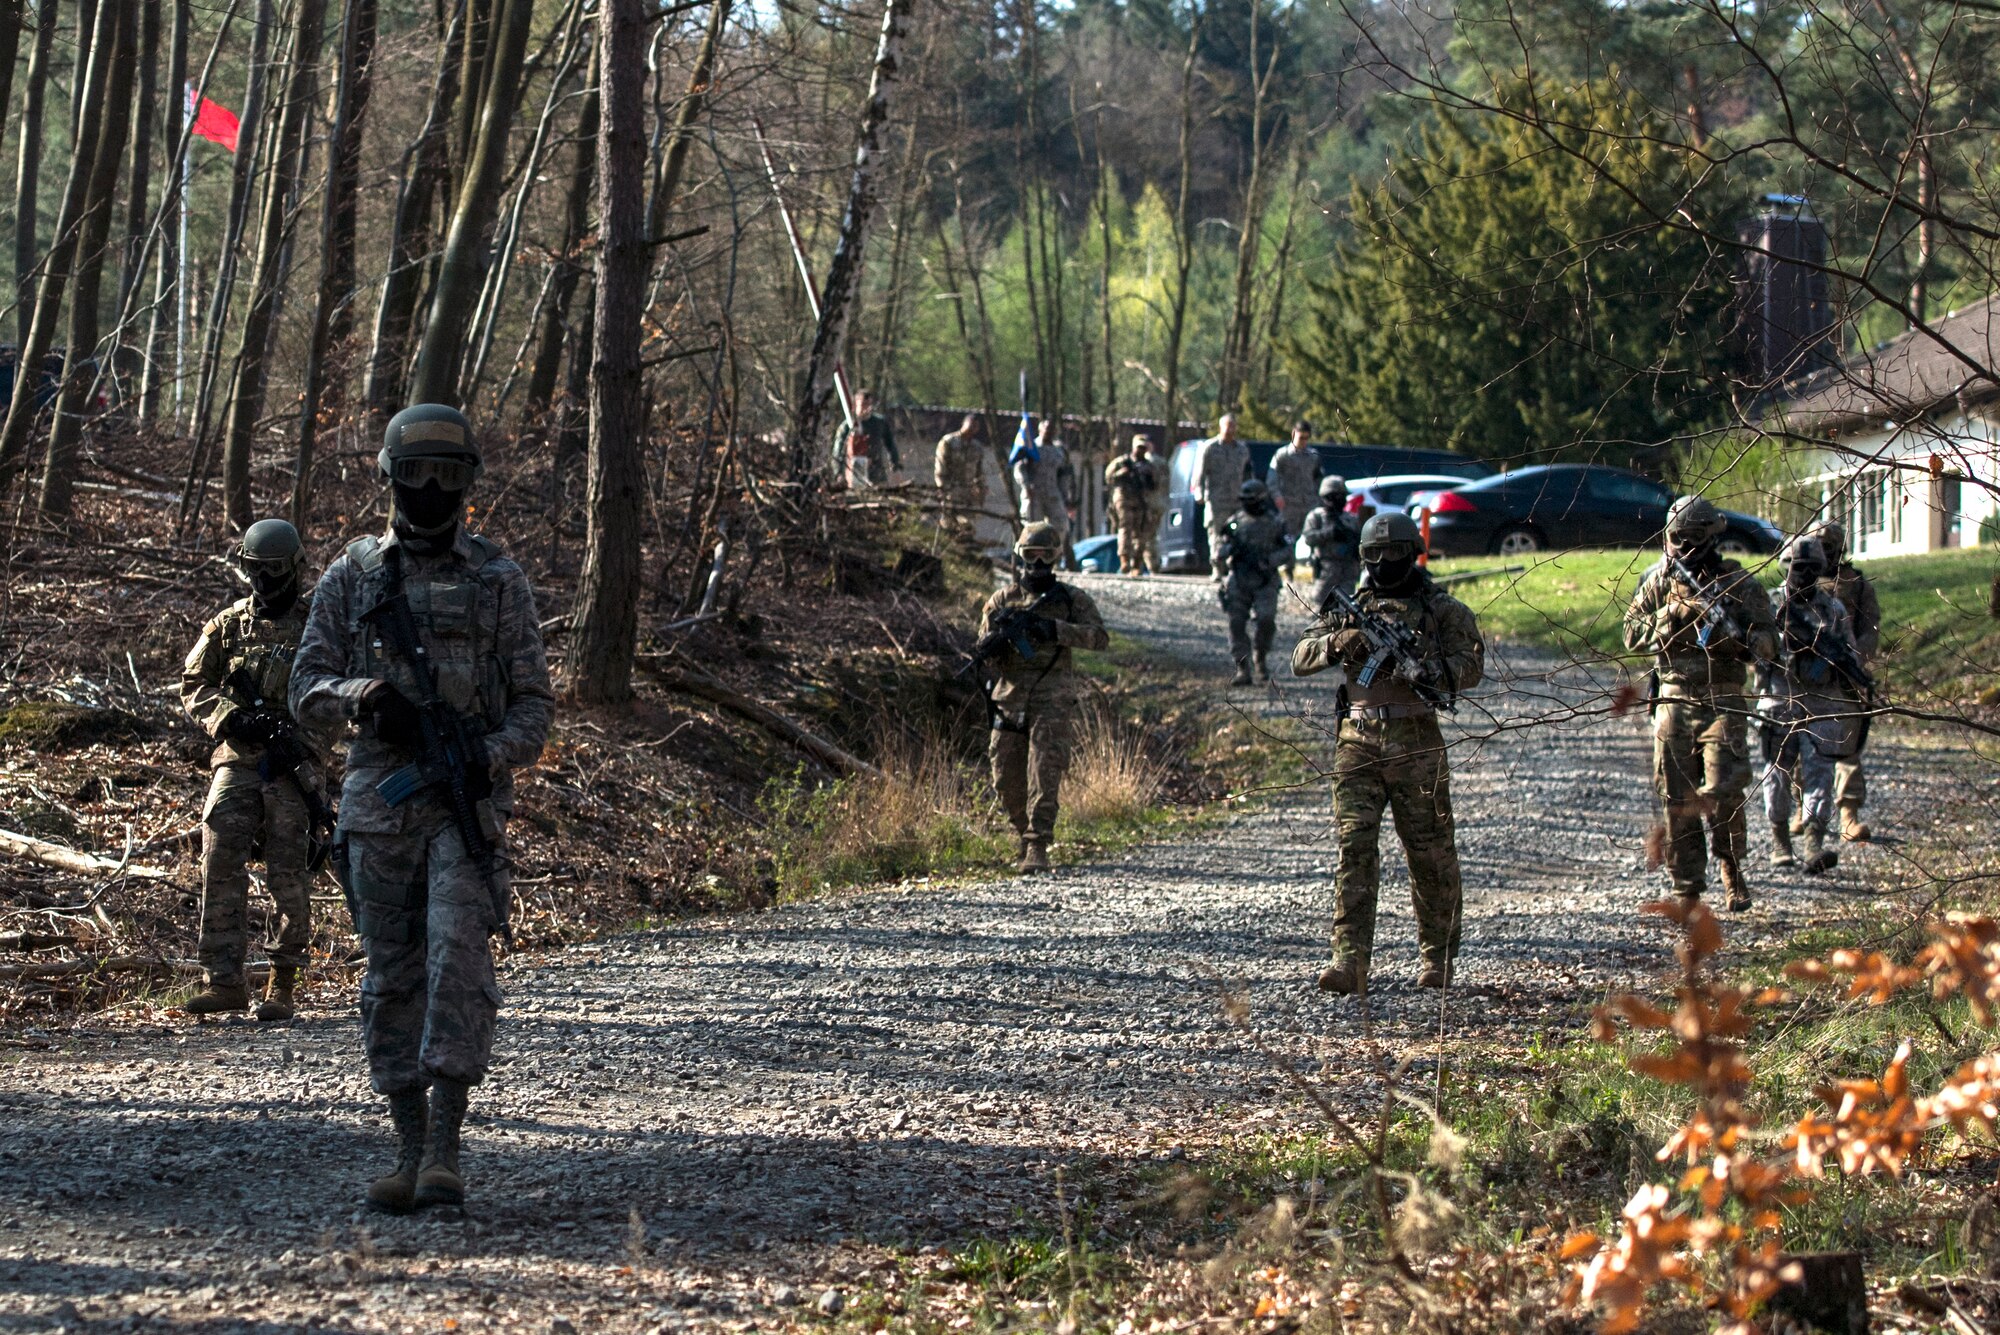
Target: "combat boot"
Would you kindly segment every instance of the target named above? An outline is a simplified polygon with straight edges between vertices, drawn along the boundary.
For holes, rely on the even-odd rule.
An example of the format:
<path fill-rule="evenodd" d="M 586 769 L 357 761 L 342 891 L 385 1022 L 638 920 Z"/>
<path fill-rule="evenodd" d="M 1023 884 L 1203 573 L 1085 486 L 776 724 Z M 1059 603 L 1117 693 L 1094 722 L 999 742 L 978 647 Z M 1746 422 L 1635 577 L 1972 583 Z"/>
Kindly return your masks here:
<path fill-rule="evenodd" d="M 1257 683 L 1265 684 L 1271 681 L 1266 656 L 1260 653 L 1255 660 L 1255 678 Z"/>
<path fill-rule="evenodd" d="M 1448 960 L 1426 960 L 1423 964 L 1416 983 L 1420 988 L 1431 989 L 1442 989 L 1447 987 L 1452 980 L 1454 970 L 1452 962 Z"/>
<path fill-rule="evenodd" d="M 1336 960 L 1319 973 L 1316 984 L 1319 991 L 1343 995 L 1365 995 L 1368 971 L 1366 963 L 1356 960 Z"/>
<path fill-rule="evenodd" d="M 1838 861 L 1838 854 L 1836 850 L 1825 847 L 1825 832 L 1815 825 L 1806 830 L 1802 870 L 1809 875 L 1821 875 L 1835 867 Z"/>
<path fill-rule="evenodd" d="M 1790 868 L 1797 865 L 1797 859 L 1791 841 L 1791 831 L 1785 823 L 1773 823 L 1772 828 L 1773 848 L 1770 860 L 1773 868 Z"/>
<path fill-rule="evenodd" d="M 459 1206 L 464 1202 L 464 1188 L 459 1169 L 460 1136 L 469 1096 L 469 1085 L 439 1077 L 434 1082 L 431 1095 L 429 1136 L 416 1182 L 414 1198 L 417 1209 L 440 1205 Z"/>
<path fill-rule="evenodd" d="M 398 1137 L 396 1169 L 372 1182 L 367 1194 L 368 1205 L 375 1210 L 393 1214 L 408 1214 L 416 1208 L 415 1192 L 425 1147 L 428 1123 L 425 1092 L 421 1088 L 389 1096 L 391 1118 Z"/>
<path fill-rule="evenodd" d="M 1872 832 L 1869 826 L 1859 818 L 1859 803 L 1843 803 L 1840 807 L 1840 838 L 1847 842 L 1868 842 L 1872 837 Z"/>
<path fill-rule="evenodd" d="M 297 971 L 295 966 L 273 966 L 266 998 L 259 1004 L 255 1012 L 255 1018 L 262 1022 L 286 1021 L 294 1018 L 295 1008 L 293 995 Z"/>
<path fill-rule="evenodd" d="M 1230 685 L 1240 686 L 1252 684 L 1252 677 L 1249 659 L 1237 660 L 1237 671 Z"/>
<path fill-rule="evenodd" d="M 223 981 L 212 977 L 207 986 L 187 1002 L 184 1009 L 190 1014 L 203 1015 L 238 1012 L 248 1009 L 250 1001 L 246 986 L 241 980 Z"/>
<path fill-rule="evenodd" d="M 1716 859 L 1723 885 L 1728 894 L 1727 909 L 1732 912 L 1743 912 L 1751 907 L 1752 901 L 1745 877 L 1734 858 L 1725 857 Z"/>
<path fill-rule="evenodd" d="M 1033 874 L 1048 871 L 1050 867 L 1047 851 L 1047 840 L 1030 838 L 1023 841 L 1022 854 L 1018 869 L 1022 874 Z"/>

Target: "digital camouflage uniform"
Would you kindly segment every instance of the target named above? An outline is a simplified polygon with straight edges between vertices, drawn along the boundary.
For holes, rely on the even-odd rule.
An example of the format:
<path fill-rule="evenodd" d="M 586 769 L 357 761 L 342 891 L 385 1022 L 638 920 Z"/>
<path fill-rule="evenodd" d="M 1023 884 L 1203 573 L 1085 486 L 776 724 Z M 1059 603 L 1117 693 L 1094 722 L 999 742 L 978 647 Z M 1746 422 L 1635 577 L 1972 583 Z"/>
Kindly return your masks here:
<path fill-rule="evenodd" d="M 1172 470 L 1168 460 L 1149 447 L 1145 458 L 1152 472 L 1152 489 L 1147 500 L 1154 519 L 1145 534 L 1145 549 L 1150 569 L 1157 573 L 1164 570 L 1160 542 L 1160 527 L 1172 504 Z"/>
<path fill-rule="evenodd" d="M 1311 554 L 1315 580 L 1313 602 L 1316 609 L 1324 606 L 1334 589 L 1352 593 L 1358 578 L 1361 522 L 1357 517 L 1342 510 L 1329 511 L 1323 504 L 1314 508 L 1305 520 L 1302 538 Z"/>
<path fill-rule="evenodd" d="M 1267 472 L 1267 485 L 1279 504 L 1283 523 L 1288 537 L 1295 540 L 1301 536 L 1309 515 L 1318 505 L 1318 486 L 1321 470 L 1318 457 L 1310 447 L 1300 447 L 1288 443 L 1274 453 Z"/>
<path fill-rule="evenodd" d="M 1853 641 L 1864 666 L 1872 662 L 1879 648 L 1881 620 L 1880 603 L 1872 581 L 1854 565 L 1841 560 L 1835 573 L 1822 581 L 1845 608 Z M 1832 800 L 1850 822 L 1857 823 L 1867 795 L 1862 753 L 1858 749 L 1853 757 L 1836 761 Z"/>
<path fill-rule="evenodd" d="M 1030 458 L 1023 454 L 1012 466 L 1019 495 L 1019 513 L 1023 524 L 1046 522 L 1056 529 L 1066 558 L 1070 552 L 1068 498 L 1064 490 L 1064 474 L 1069 471 L 1067 451 L 1060 442 L 1050 440 L 1038 444 L 1039 458 Z"/>
<path fill-rule="evenodd" d="M 1822 837 L 1828 828 L 1834 803 L 1835 762 L 1856 756 L 1859 739 L 1858 694 L 1825 661 L 1786 642 L 1782 659 L 1760 671 L 1765 685 L 1758 712 L 1767 738 L 1761 784 L 1766 814 L 1775 832 L 1788 833 L 1793 811 L 1792 785 L 1799 786 L 1804 829 Z M 1851 654 L 1856 650 L 1844 606 L 1823 581 L 1800 596 L 1784 585 L 1770 592 L 1774 620 L 1782 634 L 1789 608 L 1796 599 L 1800 624 L 1814 628 L 1814 643 L 1826 642 Z"/>
<path fill-rule="evenodd" d="M 1379 842 L 1384 811 L 1391 813 L 1409 865 L 1419 948 L 1425 966 L 1449 969 L 1461 946 L 1462 885 L 1448 781 L 1448 755 L 1435 710 L 1406 683 L 1385 673 L 1365 689 L 1351 683 L 1344 690 L 1346 710 L 1339 724 L 1333 767 L 1333 794 L 1338 832 L 1337 905 L 1332 934 L 1334 964 L 1366 970 L 1372 953 L 1380 877 Z M 1413 591 L 1390 597 L 1364 583 L 1355 598 L 1361 606 L 1412 629 L 1440 684 L 1453 693 L 1468 690 L 1484 678 L 1484 645 L 1473 612 L 1422 574 Z M 1348 625 L 1337 612 L 1319 621 L 1294 650 L 1293 670 L 1300 677 L 1341 665 L 1330 640 Z"/>
<path fill-rule="evenodd" d="M 1249 447 L 1240 440 L 1232 441 L 1216 436 L 1202 442 L 1197 450 L 1193 479 L 1193 494 L 1205 507 L 1205 522 L 1209 543 L 1209 558 L 1213 564 L 1220 552 L 1229 517 L 1236 505 L 1240 486 L 1248 476 L 1250 461 Z"/>
<path fill-rule="evenodd" d="M 1143 455 L 1137 457 L 1127 454 L 1115 458 L 1106 466 L 1104 478 L 1117 531 L 1120 569 L 1125 574 L 1137 574 L 1142 570 L 1157 574 L 1150 549 L 1149 539 L 1158 526 L 1160 515 L 1151 505 L 1155 488 L 1152 468 Z"/>
<path fill-rule="evenodd" d="M 274 771 L 265 777 L 263 746 L 221 737 L 231 715 L 243 710 L 283 710 L 306 615 L 303 595 L 279 618 L 258 617 L 251 597 L 237 601 L 205 625 L 182 670 L 181 699 L 189 715 L 216 743 L 209 760 L 214 773 L 202 817 L 202 896 L 199 959 L 214 983 L 242 985 L 247 948 L 248 864 L 261 849 L 275 914 L 266 950 L 274 967 L 296 970 L 305 966 L 311 934 L 309 848 L 311 819 L 305 799 L 289 774 Z M 258 685 L 249 700 L 223 684 L 240 667 Z"/>
<path fill-rule="evenodd" d="M 374 1090 L 391 1096 L 422 1088 L 437 1076 L 471 1086 L 486 1075 L 499 1003 L 489 938 L 500 926 L 488 887 L 434 788 L 394 808 L 375 791 L 378 782 L 413 759 L 412 751 L 363 732 L 350 744 L 338 827 L 357 924 L 369 957 L 361 997 L 364 1042 Z M 494 792 L 478 806 L 482 826 L 504 859 L 504 822 L 513 805 L 512 770 L 532 763 L 542 750 L 553 712 L 552 691 L 532 592 L 524 572 L 492 543 L 459 531 L 448 551 L 419 557 L 395 534 L 359 539 L 329 568 L 318 587 L 291 681 L 292 708 L 304 720 L 326 728 L 361 716 L 360 699 L 373 680 L 386 678 L 414 702 L 421 697 L 410 667 L 361 616 L 382 599 L 394 562 L 402 562 L 405 588 L 443 700 L 484 725 Z"/>
<path fill-rule="evenodd" d="M 1693 589 L 1674 574 L 1664 558 L 1644 573 L 1623 621 L 1626 649 L 1655 654 L 1660 696 L 1653 708 L 1655 786 L 1663 806 L 1667 841 L 1667 867 L 1674 890 L 1686 896 L 1705 893 L 1708 854 L 1740 870 L 1746 847 L 1745 794 L 1751 778 L 1745 684 L 1750 663 L 1773 658 L 1778 641 L 1769 598 L 1757 582 L 1734 561 L 1719 559 L 1715 576 L 1743 637 L 1715 640 L 1704 650 L 1697 642 L 1704 609 Z M 1704 820 L 1710 845 L 1704 848 Z"/>
<path fill-rule="evenodd" d="M 953 507 L 945 516 L 946 526 L 954 531 L 970 533 L 975 529 L 979 512 L 985 505 L 984 445 L 981 439 L 961 430 L 941 436 L 936 448 L 934 459 L 934 480 L 943 500 Z"/>
<path fill-rule="evenodd" d="M 1031 608 L 1056 623 L 1055 643 L 1034 645 L 1034 655 L 1023 660 L 1016 648 L 1005 648 L 992 663 L 994 716 L 988 743 L 993 783 L 1017 836 L 1046 843 L 1052 836 L 1058 815 L 1060 783 L 1070 763 L 1077 692 L 1074 650 L 1103 650 L 1109 639 L 1096 604 L 1085 591 L 1059 581 L 1047 594 L 1033 594 L 1016 580 L 992 595 L 982 610 L 978 634 L 984 638 L 1007 611 Z"/>
<path fill-rule="evenodd" d="M 1282 584 L 1278 569 L 1288 544 L 1282 519 L 1266 506 L 1263 513 L 1255 515 L 1239 509 L 1226 524 L 1217 567 L 1225 575 L 1220 600 L 1228 618 L 1230 653 L 1241 674 L 1248 671 L 1254 659 L 1260 675 L 1265 675 L 1265 661 L 1275 637 L 1275 617 Z"/>

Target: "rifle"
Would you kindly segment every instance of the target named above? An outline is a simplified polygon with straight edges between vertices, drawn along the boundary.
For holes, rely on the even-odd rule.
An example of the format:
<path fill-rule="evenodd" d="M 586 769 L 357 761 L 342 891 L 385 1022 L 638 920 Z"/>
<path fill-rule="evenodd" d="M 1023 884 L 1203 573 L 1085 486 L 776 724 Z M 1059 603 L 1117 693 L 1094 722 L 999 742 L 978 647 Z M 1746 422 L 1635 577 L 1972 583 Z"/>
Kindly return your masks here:
<path fill-rule="evenodd" d="M 1367 687 L 1376 680 L 1384 667 L 1389 667 L 1429 705 L 1449 711 L 1455 709 L 1455 696 L 1426 682 L 1424 654 L 1415 633 L 1405 626 L 1381 614 L 1367 611 L 1346 591 L 1336 588 L 1331 593 L 1328 606 L 1338 610 L 1352 627 L 1361 631 L 1370 646 L 1370 655 L 1352 679 L 1357 686 Z"/>
<path fill-rule="evenodd" d="M 1784 602 L 1786 620 L 1785 637 L 1789 643 L 1795 636 L 1809 645 L 1805 650 L 1794 650 L 1795 658 L 1802 656 L 1817 660 L 1849 684 L 1872 704 L 1877 684 L 1851 646 L 1833 639 L 1826 634 L 1827 627 L 1815 618 L 1798 599 L 1787 598 Z"/>
<path fill-rule="evenodd" d="M 1010 646 L 1025 662 L 1034 658 L 1036 647 L 1029 633 L 1030 624 L 1039 618 L 1043 605 L 1060 590 L 1052 589 L 1026 608 L 1011 609 L 1001 615 L 988 633 L 976 642 L 966 663 L 960 667 L 955 675 L 960 678 L 971 677 L 982 665 Z"/>
<path fill-rule="evenodd" d="M 257 683 L 245 667 L 237 666 L 221 684 L 240 704 L 268 721 L 271 733 L 258 764 L 259 776 L 268 783 L 281 774 L 289 778 L 305 806 L 309 817 L 307 870 L 316 872 L 327 863 L 332 844 L 336 816 L 316 786 L 311 773 L 311 753 L 300 739 L 297 724 L 283 708 L 267 708 Z"/>
<path fill-rule="evenodd" d="M 1691 587 L 1702 606 L 1702 620 L 1697 636 L 1697 645 L 1705 650 L 1718 633 L 1724 638 L 1742 638 L 1742 628 L 1729 608 L 1727 591 L 1722 588 L 1719 580 L 1702 580 L 1680 556 L 1668 555 L 1666 559 L 1672 572 Z"/>
<path fill-rule="evenodd" d="M 473 767 L 484 764 L 481 733 L 439 695 L 434 670 L 417 631 L 398 559 L 394 556 L 390 581 L 383 597 L 360 617 L 363 625 L 372 625 L 410 669 L 418 690 L 419 748 L 417 761 L 389 774 L 376 785 L 376 792 L 391 806 L 400 806 L 422 793 L 436 788 L 488 890 L 497 930 L 507 948 L 514 947 L 508 917 L 506 891 L 498 876 L 503 867 L 497 850 L 483 833 L 467 779 Z"/>

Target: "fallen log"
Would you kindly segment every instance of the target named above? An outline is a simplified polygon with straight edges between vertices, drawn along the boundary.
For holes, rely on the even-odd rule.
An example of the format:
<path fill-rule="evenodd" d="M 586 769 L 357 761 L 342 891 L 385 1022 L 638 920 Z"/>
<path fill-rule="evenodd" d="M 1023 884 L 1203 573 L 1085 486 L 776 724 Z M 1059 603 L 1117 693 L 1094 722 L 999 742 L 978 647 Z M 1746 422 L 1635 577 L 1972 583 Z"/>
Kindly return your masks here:
<path fill-rule="evenodd" d="M 881 779 L 882 773 L 876 767 L 818 736 L 770 708 L 737 692 L 714 677 L 690 664 L 674 651 L 678 666 L 648 665 L 666 688 L 706 699 L 727 709 L 801 749 L 839 773 Z"/>
<path fill-rule="evenodd" d="M 92 957 L 42 964 L 0 964 L 0 981 L 45 981 L 96 975 L 146 973 L 166 976 L 199 973 L 203 968 L 197 961 L 178 961 L 146 956 L 120 955 Z M 266 964 L 250 964 L 243 970 L 248 983 L 261 983 L 268 975 L 270 966 Z"/>
<path fill-rule="evenodd" d="M 0 951 L 31 951 L 36 950 L 74 948 L 77 944 L 77 939 L 74 935 L 56 934 L 42 934 L 27 932 L 0 933 Z"/>
<path fill-rule="evenodd" d="M 138 879 L 169 880 L 172 874 L 166 870 L 144 865 L 132 865 L 119 860 L 101 857 L 0 828 L 0 854 L 33 860 L 68 871 L 91 875 L 120 874 Z"/>

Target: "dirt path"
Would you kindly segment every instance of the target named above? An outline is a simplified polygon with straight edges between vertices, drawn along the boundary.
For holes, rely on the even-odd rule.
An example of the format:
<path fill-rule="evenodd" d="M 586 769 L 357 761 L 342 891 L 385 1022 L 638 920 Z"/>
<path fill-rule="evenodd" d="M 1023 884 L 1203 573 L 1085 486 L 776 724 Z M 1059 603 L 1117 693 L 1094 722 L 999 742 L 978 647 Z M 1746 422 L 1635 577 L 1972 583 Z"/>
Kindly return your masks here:
<path fill-rule="evenodd" d="M 364 1084 L 352 998 L 330 998 L 289 1027 L 90 1024 L 52 1050 L 0 1053 L 0 1330 L 657 1330 L 697 1322 L 752 1323 L 851 1274 L 852 1238 L 922 1247 L 1055 1220 L 1054 1169 L 1062 1163 L 1180 1158 L 1236 1128 L 1304 1119 L 1293 1098 L 1218 1016 L 1217 979 L 1243 990 L 1259 1028 L 1336 1079 L 1362 1067 L 1360 1002 L 1323 1000 L 1309 986 L 1322 957 L 1332 857 L 1325 788 L 1315 783 L 1213 833 L 1029 882 L 903 887 L 629 937 L 506 965 L 498 1067 L 475 1099 L 466 1160 L 475 1202 L 467 1218 L 387 1220 L 356 1211 L 363 1186 L 388 1158 L 387 1122 Z M 1496 650 L 1493 682 L 1459 712 L 1456 791 L 1468 890 L 1464 985 L 1445 998 L 1415 992 L 1413 932 L 1400 856 L 1386 855 L 1373 1033 L 1395 1052 L 1417 1052 L 1438 1033 L 1517 1046 L 1614 984 L 1660 968 L 1664 940 L 1632 910 L 1658 891 L 1640 856 L 1650 812 L 1642 720 L 1603 715 L 1603 679 Z M 1225 673 L 1222 625 L 1205 582 L 1090 580 L 1114 628 Z M 1744 946 L 1840 908 L 1885 850 L 1852 857 L 1832 883 L 1757 878 L 1767 897 L 1733 935 Z M 1234 691 L 1246 714 L 1324 717 L 1331 692 L 1285 673 L 1273 689 Z M 1891 736 L 1873 753 L 1879 824 L 1916 799 Z"/>

